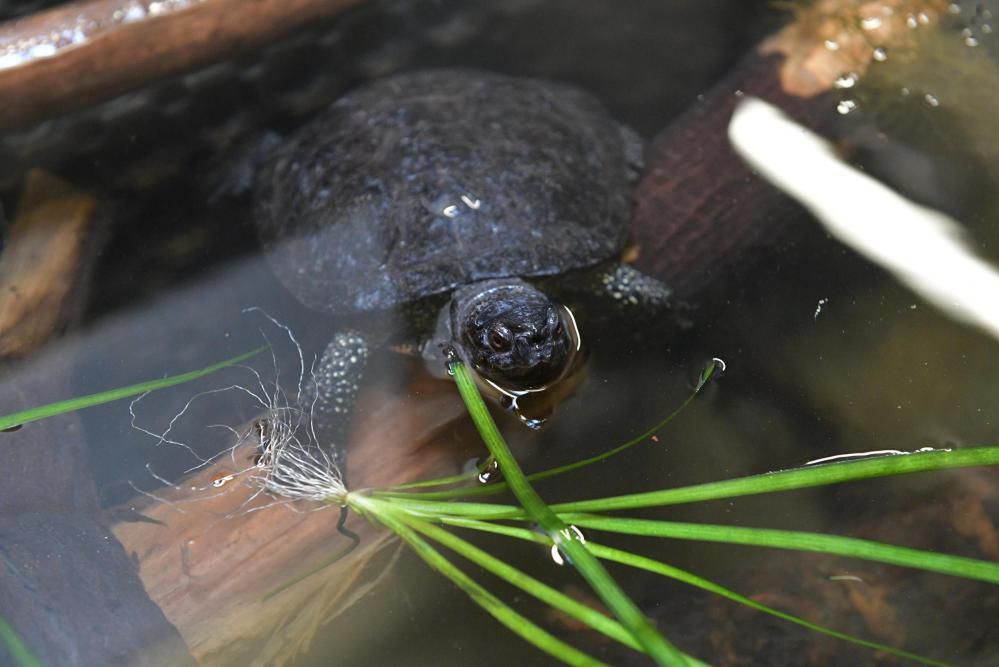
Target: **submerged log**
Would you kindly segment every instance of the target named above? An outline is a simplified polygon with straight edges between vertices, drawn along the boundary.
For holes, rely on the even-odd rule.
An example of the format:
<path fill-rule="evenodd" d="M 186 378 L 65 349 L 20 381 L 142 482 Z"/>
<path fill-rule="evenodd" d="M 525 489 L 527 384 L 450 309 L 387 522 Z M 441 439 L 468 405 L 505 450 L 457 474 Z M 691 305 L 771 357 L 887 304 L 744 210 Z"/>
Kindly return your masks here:
<path fill-rule="evenodd" d="M 209 466 L 150 496 L 128 503 L 129 512 L 141 512 L 145 521 L 124 521 L 112 527 L 115 535 L 136 560 L 147 591 L 185 638 L 194 656 L 204 664 L 231 664 L 240 660 L 240 648 L 265 641 L 259 664 L 284 664 L 308 647 L 318 627 L 345 611 L 387 568 L 385 547 L 392 544 L 391 534 L 352 514 L 346 526 L 361 537 L 360 546 L 342 559 L 296 582 L 350 543 L 336 531 L 338 508 L 298 502 L 292 505 L 261 493 L 237 472 L 249 466 L 258 452 L 253 436 Z M 417 373 L 405 396 L 384 386 L 367 387 L 358 406 L 359 421 L 350 442 L 346 477 L 349 489 L 380 488 L 457 472 L 473 452 L 474 434 L 451 384 Z"/>
<path fill-rule="evenodd" d="M 897 54 L 915 48 L 913 19 L 920 30 L 933 29 L 949 5 L 938 0 L 893 0 L 862 2 L 824 0 L 799 9 L 795 21 L 757 46 L 730 74 L 703 95 L 694 106 L 655 137 L 646 154 L 647 168 L 635 194 L 633 237 L 637 247 L 636 267 L 669 283 L 681 297 L 690 297 L 716 282 L 719 276 L 759 257 L 765 249 L 788 237 L 790 224 L 804 214 L 802 208 L 754 173 L 731 148 L 726 130 L 736 105 L 748 95 L 773 103 L 803 125 L 836 140 L 846 132 L 845 115 L 851 108 L 840 106 L 841 87 L 852 86 L 886 48 Z"/>
<path fill-rule="evenodd" d="M 104 100 L 161 77 L 180 73 L 216 60 L 244 52 L 295 28 L 337 14 L 360 0 L 82 0 L 0 25 L 0 100 L 0 128 L 17 127 Z"/>

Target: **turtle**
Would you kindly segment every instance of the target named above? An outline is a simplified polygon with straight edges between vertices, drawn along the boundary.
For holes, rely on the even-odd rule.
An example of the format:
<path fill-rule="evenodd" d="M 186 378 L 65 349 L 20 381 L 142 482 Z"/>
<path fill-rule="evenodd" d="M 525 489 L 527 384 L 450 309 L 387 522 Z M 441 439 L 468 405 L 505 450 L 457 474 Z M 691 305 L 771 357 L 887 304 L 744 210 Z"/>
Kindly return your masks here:
<path fill-rule="evenodd" d="M 364 84 L 351 91 L 272 148 L 256 172 L 252 206 L 254 222 L 268 262 L 281 283 L 307 308 L 337 315 L 338 327 L 315 369 L 317 425 L 337 444 L 344 437 L 369 351 L 405 341 L 426 360 L 431 371 L 443 376 L 447 354 L 455 354 L 514 408 L 517 397 L 559 383 L 580 350 L 579 328 L 572 311 L 550 292 L 592 293 L 626 304 L 654 307 L 669 305 L 669 287 L 620 263 L 628 235 L 632 187 L 640 172 L 643 144 L 633 131 L 614 120 L 592 95 L 568 84 L 467 69 L 436 69 L 402 73 Z"/>

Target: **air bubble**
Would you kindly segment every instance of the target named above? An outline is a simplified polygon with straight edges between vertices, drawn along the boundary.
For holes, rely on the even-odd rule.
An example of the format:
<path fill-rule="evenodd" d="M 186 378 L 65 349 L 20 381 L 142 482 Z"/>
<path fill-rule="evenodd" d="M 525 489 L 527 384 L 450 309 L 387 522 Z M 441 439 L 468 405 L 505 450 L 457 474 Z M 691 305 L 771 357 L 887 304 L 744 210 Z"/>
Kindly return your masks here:
<path fill-rule="evenodd" d="M 27 56 L 30 58 L 45 58 L 50 57 L 56 54 L 57 50 L 55 45 L 47 42 L 45 42 L 32 46 L 28 49 Z"/>
<path fill-rule="evenodd" d="M 828 303 L 829 299 L 827 298 L 822 298 L 818 300 L 816 308 L 813 315 L 813 319 L 817 320 L 823 309 L 824 305 Z"/>
<path fill-rule="evenodd" d="M 841 76 L 834 82 L 834 86 L 839 89 L 848 89 L 854 87 L 858 81 L 859 77 L 856 73 L 850 73 Z"/>
<path fill-rule="evenodd" d="M 837 111 L 842 115 L 846 115 L 856 110 L 857 106 L 858 106 L 856 101 L 851 99 L 847 99 L 845 100 L 841 100 L 837 105 Z"/>
<path fill-rule="evenodd" d="M 214 476 L 211 480 L 211 485 L 216 488 L 220 488 L 229 482 L 235 479 L 235 473 L 227 472 L 223 473 L 220 473 Z"/>
<path fill-rule="evenodd" d="M 570 525 L 559 531 L 559 536 L 565 540 L 572 540 L 574 539 L 584 545 L 586 541 L 582 532 L 575 525 Z M 559 538 L 555 538 L 555 542 L 552 544 L 551 551 L 552 560 L 557 564 L 561 566 L 572 562 L 562 554 L 558 547 Z"/>
<path fill-rule="evenodd" d="M 477 479 L 481 484 L 485 484 L 494 483 L 502 477 L 498 462 L 493 458 L 486 466 L 482 468 L 478 474 Z"/>
<path fill-rule="evenodd" d="M 113 20 L 122 23 L 131 23 L 145 18 L 146 14 L 145 8 L 139 2 L 130 2 L 122 9 L 116 10 L 112 16 Z"/>
<path fill-rule="evenodd" d="M 725 362 L 720 358 L 715 357 L 706 362 L 701 368 L 700 373 L 694 378 L 692 378 L 691 386 L 695 391 L 699 391 L 709 380 L 719 378 L 725 373 L 727 366 Z"/>
<path fill-rule="evenodd" d="M 446 370 L 447 374 L 451 376 L 455 376 L 455 370 L 454 366 L 461 361 L 456 349 L 453 345 L 441 345 L 441 352 L 445 360 Z"/>
<path fill-rule="evenodd" d="M 540 430 L 545 423 L 546 420 L 542 418 L 529 417 L 519 414 L 517 414 L 522 424 L 533 430 Z"/>

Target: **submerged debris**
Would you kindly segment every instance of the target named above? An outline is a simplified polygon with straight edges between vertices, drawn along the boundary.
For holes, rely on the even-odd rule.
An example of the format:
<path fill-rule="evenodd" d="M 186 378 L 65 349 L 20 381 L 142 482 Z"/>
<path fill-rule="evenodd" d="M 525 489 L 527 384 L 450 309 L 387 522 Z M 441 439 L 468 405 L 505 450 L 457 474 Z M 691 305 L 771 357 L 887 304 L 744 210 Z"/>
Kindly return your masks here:
<path fill-rule="evenodd" d="M 304 419 L 304 413 L 296 410 L 297 414 L 288 419 L 275 419 L 273 413 L 268 420 L 270 427 L 268 435 L 260 442 L 261 453 L 256 460 L 248 481 L 276 497 L 317 501 L 343 505 L 347 492 L 341 471 L 326 450 L 315 442 L 311 422 Z"/>
<path fill-rule="evenodd" d="M 793 122 L 775 108 L 757 99 L 749 98 L 741 103 L 730 124 L 729 135 L 737 152 L 765 178 L 806 207 L 830 234 L 873 262 L 893 273 L 897 279 L 952 318 L 973 325 L 999 340 L 999 310 L 996 306 L 995 294 L 999 293 L 999 270 L 977 254 L 965 238 L 962 225 L 942 213 L 911 201 L 872 178 L 839 160 L 831 146 L 817 135 Z"/>
<path fill-rule="evenodd" d="M 314 359 L 307 370 L 301 346 L 289 328 L 256 308 L 247 310 L 260 312 L 275 326 L 282 330 L 296 350 L 299 362 L 298 377 L 291 394 L 281 385 L 277 360 L 272 351 L 274 380 L 268 381 L 254 368 L 241 367 L 254 377 L 250 385 L 236 384 L 197 393 L 172 417 L 164 430 L 157 433 L 138 424 L 136 406 L 146 395 L 138 397 L 129 405 L 133 428 L 157 439 L 156 446 L 167 444 L 182 448 L 195 458 L 196 464 L 184 471 L 185 475 L 201 471 L 208 476 L 194 475 L 182 487 L 156 473 L 150 464 L 146 466 L 151 476 L 159 482 L 183 493 L 179 499 L 168 500 L 129 482 L 135 490 L 157 501 L 174 505 L 210 500 L 232 492 L 239 487 L 253 490 L 238 506 L 237 511 L 255 511 L 277 504 L 289 504 L 290 509 L 297 510 L 291 503 L 302 500 L 322 503 L 316 510 L 332 505 L 343 506 L 347 492 L 336 452 L 344 443 L 322 443 L 317 436 L 313 416 L 317 393 L 317 379 Z M 195 402 L 211 396 L 234 391 L 247 395 L 265 411 L 248 428 L 238 429 L 228 425 L 213 425 L 229 431 L 234 438 L 231 445 L 212 457 L 204 457 L 191 445 L 173 436 L 173 431 Z"/>

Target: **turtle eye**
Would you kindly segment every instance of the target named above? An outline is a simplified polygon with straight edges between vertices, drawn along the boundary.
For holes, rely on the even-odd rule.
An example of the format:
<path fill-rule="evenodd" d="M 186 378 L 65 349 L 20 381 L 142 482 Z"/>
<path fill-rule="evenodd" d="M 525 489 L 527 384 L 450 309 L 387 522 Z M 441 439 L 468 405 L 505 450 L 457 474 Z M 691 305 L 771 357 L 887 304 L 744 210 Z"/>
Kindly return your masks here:
<path fill-rule="evenodd" d="M 497 352 L 501 352 L 509 349 L 511 340 L 509 333 L 505 327 L 501 326 L 495 326 L 490 329 L 488 336 L 488 342 L 490 347 Z"/>

